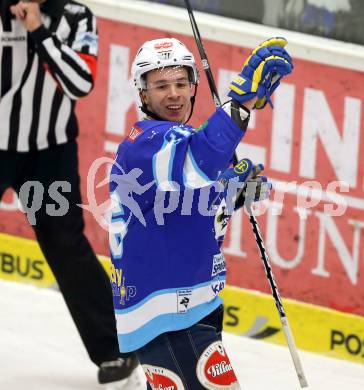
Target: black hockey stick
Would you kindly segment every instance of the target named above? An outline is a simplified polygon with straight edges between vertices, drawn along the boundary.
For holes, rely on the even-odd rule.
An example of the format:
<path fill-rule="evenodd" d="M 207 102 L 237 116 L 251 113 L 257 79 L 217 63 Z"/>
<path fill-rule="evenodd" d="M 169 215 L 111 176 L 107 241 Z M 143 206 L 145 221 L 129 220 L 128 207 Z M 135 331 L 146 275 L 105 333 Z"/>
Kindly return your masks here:
<path fill-rule="evenodd" d="M 200 34 L 189 0 L 185 0 L 186 5 L 192 28 L 193 33 L 195 40 L 200 56 L 202 63 L 203 68 L 205 72 L 209 86 L 212 97 L 216 108 L 221 107 L 221 101 L 219 97 L 218 93 L 214 79 L 209 63 L 202 41 Z M 233 164 L 236 165 L 238 161 L 236 153 L 234 153 L 233 158 Z"/>
<path fill-rule="evenodd" d="M 278 289 L 264 244 L 259 228 L 258 223 L 249 204 L 246 207 L 257 245 L 259 249 L 265 270 L 280 318 L 283 330 L 301 387 L 303 388 L 308 386 L 293 337 Z M 210 67 L 206 53 L 204 49 L 199 31 L 189 0 L 185 0 L 194 36 L 199 52 L 202 63 L 208 82 L 214 103 L 216 107 L 220 107 L 221 103 Z M 234 166 L 238 160 L 235 152 L 234 157 Z"/>
<path fill-rule="evenodd" d="M 308 385 L 293 337 L 280 295 L 272 270 L 267 252 L 266 251 L 259 227 L 256 219 L 251 208 L 250 204 L 245 204 L 253 231 L 261 256 L 272 293 L 280 318 L 283 330 L 290 352 L 301 387 L 308 387 Z"/>
<path fill-rule="evenodd" d="M 202 40 L 199 31 L 197 24 L 194 17 L 193 11 L 190 4 L 189 0 L 185 0 L 193 32 L 194 37 L 196 42 L 202 63 L 205 72 L 214 103 L 217 108 L 221 106 L 221 101 L 219 97 L 215 82 L 212 74 L 207 56 L 203 46 Z"/>

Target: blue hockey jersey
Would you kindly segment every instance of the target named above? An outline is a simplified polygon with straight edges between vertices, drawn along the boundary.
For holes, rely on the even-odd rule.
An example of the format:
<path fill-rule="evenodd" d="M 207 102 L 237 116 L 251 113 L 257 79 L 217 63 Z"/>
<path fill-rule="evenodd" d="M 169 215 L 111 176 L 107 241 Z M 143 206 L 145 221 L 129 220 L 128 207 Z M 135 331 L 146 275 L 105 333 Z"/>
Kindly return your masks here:
<path fill-rule="evenodd" d="M 112 262 L 112 272 L 111 279 L 120 351 L 125 352 L 137 350 L 162 333 L 186 328 L 194 324 L 218 307 L 223 302 L 217 294 L 225 287 L 226 273 L 225 260 L 217 241 L 213 211 L 221 200 L 216 180 L 228 168 L 235 150 L 244 133 L 222 109 L 218 109 L 197 131 L 190 126 L 165 121 L 147 120 L 136 122 L 128 137 L 119 146 L 110 177 L 110 194 L 113 205 L 110 228 L 110 250 Z"/>

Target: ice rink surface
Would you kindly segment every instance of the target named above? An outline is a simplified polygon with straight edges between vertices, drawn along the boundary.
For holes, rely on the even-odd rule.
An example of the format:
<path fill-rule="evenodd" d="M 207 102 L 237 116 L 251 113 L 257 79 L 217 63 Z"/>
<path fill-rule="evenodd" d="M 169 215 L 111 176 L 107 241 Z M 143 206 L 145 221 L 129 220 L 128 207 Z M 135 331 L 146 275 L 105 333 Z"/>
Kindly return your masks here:
<path fill-rule="evenodd" d="M 96 381 L 96 368 L 89 360 L 72 321 L 68 313 L 60 292 L 0 281 L 0 390 L 94 390 L 109 389 L 110 387 L 98 385 Z M 224 333 L 224 341 L 243 390 L 294 390 L 300 388 L 288 349 L 261 341 L 257 341 Z M 364 365 L 324 357 L 300 351 L 302 362 L 309 384 L 309 389 L 322 390 L 364 390 Z"/>

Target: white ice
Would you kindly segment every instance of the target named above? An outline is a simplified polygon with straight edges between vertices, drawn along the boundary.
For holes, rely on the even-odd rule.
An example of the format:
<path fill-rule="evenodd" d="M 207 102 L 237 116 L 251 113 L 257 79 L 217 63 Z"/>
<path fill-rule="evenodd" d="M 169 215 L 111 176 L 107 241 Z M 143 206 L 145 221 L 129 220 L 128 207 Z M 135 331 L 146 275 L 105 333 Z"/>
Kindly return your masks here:
<path fill-rule="evenodd" d="M 96 384 L 96 368 L 89 360 L 72 321 L 68 313 L 60 292 L 14 283 L 0 281 L 0 390 L 100 390 L 106 387 Z M 225 333 L 224 341 L 243 390 L 294 390 L 300 388 L 288 349 L 265 342 L 240 337 Z M 364 365 L 329 358 L 305 352 L 299 351 L 302 362 L 309 384 L 309 389 L 322 390 L 364 390 Z"/>

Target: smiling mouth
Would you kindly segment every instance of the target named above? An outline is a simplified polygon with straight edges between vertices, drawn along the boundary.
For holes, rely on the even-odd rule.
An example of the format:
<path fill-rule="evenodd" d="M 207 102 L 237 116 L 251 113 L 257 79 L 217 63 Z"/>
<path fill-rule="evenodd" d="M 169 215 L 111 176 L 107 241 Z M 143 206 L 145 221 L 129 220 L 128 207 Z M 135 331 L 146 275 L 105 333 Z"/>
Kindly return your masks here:
<path fill-rule="evenodd" d="M 183 106 L 184 105 L 171 105 L 167 106 L 167 109 L 173 112 L 177 112 L 181 110 Z"/>

